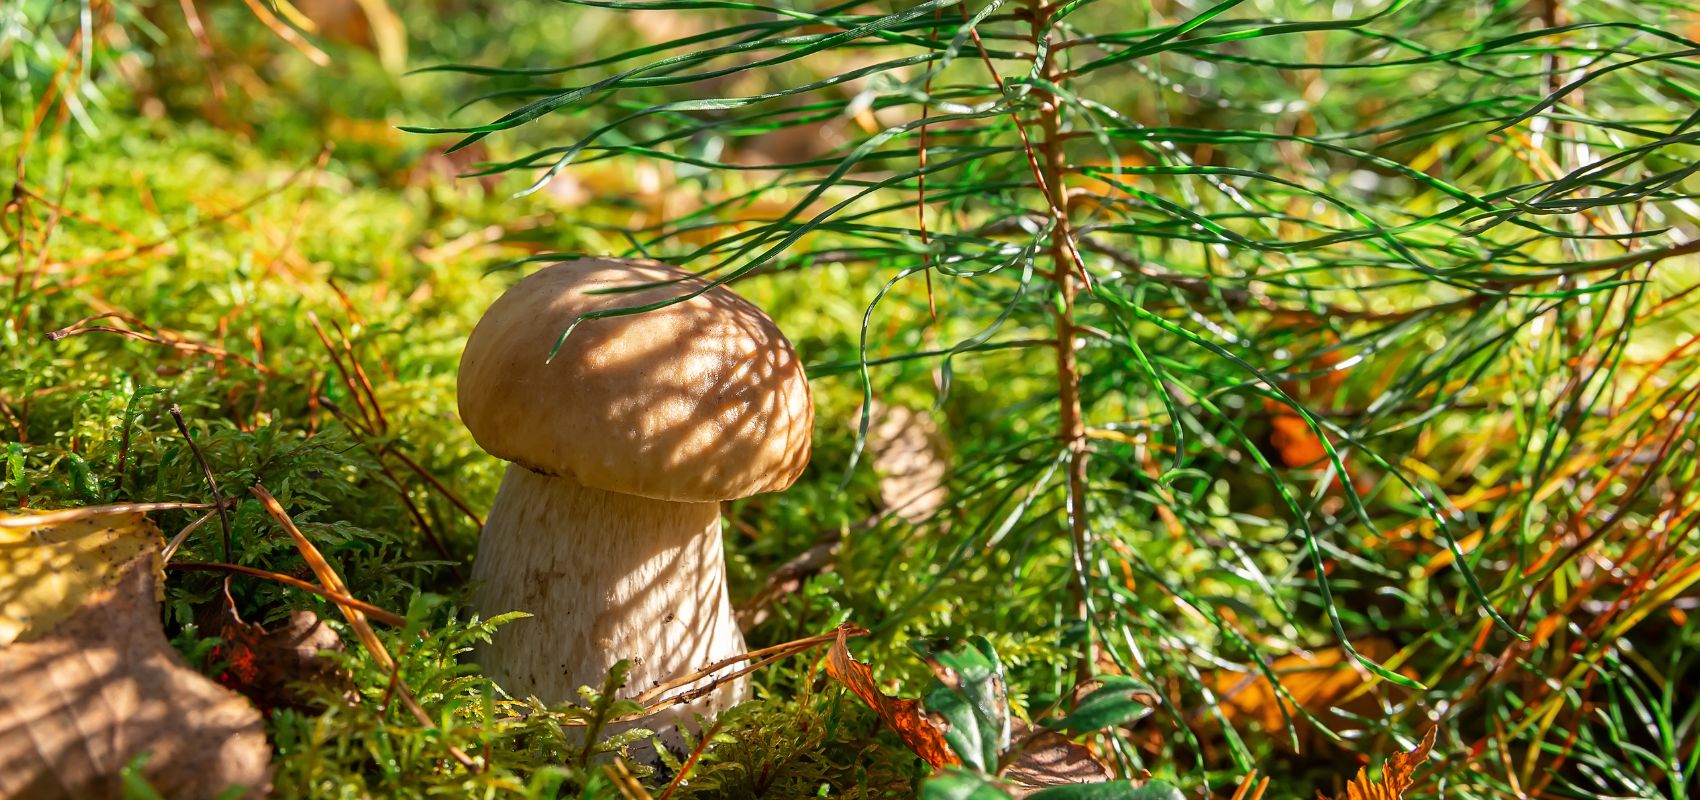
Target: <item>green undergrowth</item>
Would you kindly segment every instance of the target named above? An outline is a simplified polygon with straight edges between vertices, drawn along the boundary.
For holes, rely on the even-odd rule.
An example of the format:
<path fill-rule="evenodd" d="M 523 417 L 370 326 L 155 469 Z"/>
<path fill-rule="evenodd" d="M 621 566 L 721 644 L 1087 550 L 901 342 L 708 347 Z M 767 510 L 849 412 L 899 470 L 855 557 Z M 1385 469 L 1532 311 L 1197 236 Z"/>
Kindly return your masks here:
<path fill-rule="evenodd" d="M 232 499 L 228 548 L 216 516 L 188 537 L 173 562 L 225 562 L 312 579 L 298 551 L 246 488 L 258 484 L 271 492 L 362 600 L 408 615 L 408 628 L 381 633 L 402 664 L 399 680 L 417 694 L 435 725 L 423 727 L 399 708 L 384 672 L 345 634 L 357 702 L 321 686 L 321 704 L 270 716 L 281 796 L 357 796 L 494 790 L 553 797 L 563 787 L 590 786 L 587 796 L 612 796 L 597 760 L 585 760 L 570 708 L 549 713 L 503 701 L 466 654 L 491 628 L 460 609 L 477 526 L 455 503 L 487 509 L 504 465 L 476 449 L 454 412 L 455 369 L 462 341 L 483 309 L 518 273 L 482 274 L 496 259 L 489 248 L 439 259 L 426 251 L 511 217 L 513 206 L 475 200 L 434 205 L 439 185 L 398 191 L 330 159 L 325 169 L 274 160 L 225 131 L 143 124 L 108 131 L 102 146 L 59 168 L 75 176 L 78 219 L 64 221 L 52 240 L 46 279 L 8 304 L 0 378 L 7 415 L 1 507 L 38 509 L 121 502 L 208 502 L 212 496 L 194 453 L 177 430 L 169 409 L 179 408 L 223 495 Z M 752 785 L 781 787 L 781 797 L 830 785 L 852 797 L 903 794 L 918 775 L 914 759 L 877 742 L 874 716 L 812 670 L 806 655 L 756 676 L 756 701 L 725 719 L 720 739 L 676 796 L 739 797 Z M 760 498 L 732 511 L 760 536 L 735 538 L 731 570 L 739 593 L 754 593 L 767 569 L 809 546 L 818 532 L 842 529 L 872 513 L 875 488 L 865 475 L 841 492 L 838 480 L 854 429 L 825 423 L 817 466 L 785 503 Z M 878 593 L 849 592 L 843 580 L 819 582 L 781 607 L 753 646 L 828 630 Z M 195 624 L 220 603 L 223 582 L 215 572 L 171 571 L 166 602 L 167 626 L 185 653 L 206 653 L 209 633 Z M 229 588 L 244 619 L 269 625 L 308 608 L 348 635 L 333 604 L 277 583 L 237 575 Z M 784 320 L 821 319 L 835 311 L 751 287 Z M 352 374 L 354 353 L 373 392 L 351 388 L 313 327 L 316 320 Z M 446 761 L 451 743 L 489 763 L 476 777 Z M 820 390 L 824 420 L 841 419 L 856 399 Z M 199 510 L 154 513 L 168 537 L 196 520 Z M 95 328 L 126 329 L 164 343 Z"/>
<path fill-rule="evenodd" d="M 733 285 L 776 318 L 809 366 L 818 409 L 813 464 L 793 489 L 724 506 L 733 603 L 763 596 L 773 571 L 832 540 L 831 570 L 767 597 L 748 641 L 760 648 L 856 624 L 871 631 L 849 643 L 889 694 L 919 698 L 936 676 L 910 645 L 983 639 L 1001 661 L 1014 718 L 1027 722 L 1069 701 L 1082 644 L 1099 637 L 1097 672 L 1123 672 L 1151 686 L 1152 714 L 1088 738 L 1122 778 L 1149 772 L 1196 796 L 1228 794 L 1251 768 L 1275 778 L 1267 797 L 1309 797 L 1441 728 L 1422 786 L 1465 799 L 1516 795 L 1539 780 L 1546 797 L 1680 797 L 1691 791 L 1698 742 L 1695 476 L 1698 260 L 1685 256 L 1589 265 L 1694 239 L 1693 55 L 1674 22 L 1692 6 L 1572 1 L 1576 24 L 1554 34 L 1521 3 L 1340 3 L 1359 27 L 1293 29 L 1281 15 L 1316 16 L 1314 3 L 1210 4 L 1225 16 L 1164 36 L 1203 3 L 1138 3 L 1139 30 L 1091 42 L 1094 54 L 1156 41 L 1124 76 L 1081 84 L 1138 120 L 1109 119 L 1126 141 L 1079 136 L 1091 232 L 1110 252 L 1087 253 L 1101 291 L 1079 295 L 1081 381 L 1091 427 L 1093 548 L 1078 565 L 1069 540 L 1048 317 L 1058 298 L 1032 272 L 1043 238 L 1010 112 L 1022 95 L 988 82 L 967 34 L 931 88 L 936 109 L 1009 102 L 998 114 L 953 121 L 932 139 L 932 228 L 917 230 L 914 133 L 890 136 L 822 197 L 884 183 Z M 238 565 L 312 580 L 307 564 L 248 488 L 266 487 L 360 598 L 406 618 L 378 632 L 431 724 L 417 720 L 329 602 L 265 578 L 233 576 L 229 591 L 243 619 L 272 625 L 305 608 L 342 634 L 351 686 L 313 686 L 313 703 L 268 715 L 279 796 L 620 796 L 611 757 L 631 736 L 581 736 L 585 724 L 629 711 L 604 688 L 554 710 L 500 695 L 469 655 L 494 624 L 466 613 L 468 564 L 504 465 L 479 451 L 456 417 L 455 372 L 463 340 L 488 303 L 536 262 L 573 253 L 650 255 L 700 266 L 797 230 L 785 214 L 856 148 L 856 101 L 894 124 L 922 91 L 895 79 L 767 116 L 675 107 L 607 130 L 545 189 L 517 198 L 549 163 L 526 154 L 579 141 L 609 119 L 682 98 L 672 83 L 635 84 L 446 155 L 447 139 L 401 133 L 397 125 L 473 125 L 616 68 L 545 71 L 623 52 L 626 66 L 665 57 L 654 42 L 702 35 L 683 51 L 727 45 L 716 29 L 783 38 L 773 53 L 837 29 L 714 6 L 692 23 L 549 3 L 402 3 L 412 65 L 465 64 L 475 73 L 393 74 L 370 52 L 325 33 L 323 67 L 260 26 L 243 3 L 200 4 L 221 50 L 203 63 L 175 3 L 120 3 L 72 105 L 29 125 L 80 23 L 74 5 L 32 1 L 0 11 L 9 82 L 0 96 L 0 161 L 19 168 L 0 236 L 0 509 L 213 500 L 201 456 L 231 511 L 196 526 L 173 562 Z M 930 771 L 858 700 L 825 675 L 817 649 L 754 674 L 754 700 L 722 716 L 672 798 L 911 797 Z M 1548 197 L 1565 145 L 1518 148 L 1519 115 L 1551 88 L 1540 62 L 1652 55 L 1637 70 L 1602 72 L 1583 97 L 1542 118 L 1622 166 Z M 858 431 L 866 398 L 936 422 L 925 457 L 948 464 L 946 501 L 913 519 L 883 500 L 882 437 Z M 164 611 L 173 642 L 210 675 L 222 573 L 172 569 Z M 876 46 L 688 88 L 727 97 L 837 74 Z M 1340 482 L 1320 457 L 1286 457 L 1300 415 L 1275 401 L 1275 384 L 1323 423 L 1354 471 Z M 926 15 L 895 23 L 879 47 L 936 50 L 952 42 L 951 18 Z M 985 23 L 1004 78 L 1023 75 L 1019 19 L 1006 9 Z M 1453 204 L 1461 193 L 1522 215 L 1481 235 Z M 1069 4 L 1079 26 L 1131 24 L 1116 4 Z M 671 756 L 636 777 L 659 797 L 683 762 Z M 1067 606 L 1077 569 L 1090 576 L 1093 618 Z M 169 538 L 206 513 L 173 509 L 152 515 Z M 1412 686 L 1379 679 L 1341 653 L 1340 629 L 1374 666 Z M 831 7 L 844 28 L 902 4 Z M 912 271 L 956 252 L 985 273 Z M 771 150 L 785 170 L 749 171 L 746 160 Z M 1349 51 L 1378 66 L 1375 70 L 1318 62 Z"/>

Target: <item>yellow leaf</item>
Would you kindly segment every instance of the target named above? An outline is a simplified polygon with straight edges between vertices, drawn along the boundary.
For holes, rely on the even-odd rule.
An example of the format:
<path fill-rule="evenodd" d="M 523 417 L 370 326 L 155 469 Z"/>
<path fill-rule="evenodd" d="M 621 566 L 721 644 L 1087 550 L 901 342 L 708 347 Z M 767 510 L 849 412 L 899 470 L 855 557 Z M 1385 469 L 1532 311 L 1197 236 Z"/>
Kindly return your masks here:
<path fill-rule="evenodd" d="M 74 612 L 92 591 L 113 585 L 126 564 L 141 556 L 151 556 L 156 588 L 163 585 L 162 565 L 159 557 L 163 544 L 159 530 L 140 512 L 91 508 L 32 516 L 0 511 L 0 647 L 41 637 Z"/>

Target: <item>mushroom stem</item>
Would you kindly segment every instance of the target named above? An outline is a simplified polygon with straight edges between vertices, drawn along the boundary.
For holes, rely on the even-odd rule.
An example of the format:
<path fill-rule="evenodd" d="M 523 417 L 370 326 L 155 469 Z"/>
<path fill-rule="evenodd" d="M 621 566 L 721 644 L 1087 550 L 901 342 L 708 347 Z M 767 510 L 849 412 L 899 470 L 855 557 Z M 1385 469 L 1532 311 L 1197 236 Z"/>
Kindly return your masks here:
<path fill-rule="evenodd" d="M 533 695 L 550 704 L 576 699 L 578 686 L 600 686 L 609 668 L 622 658 L 633 662 L 622 696 L 633 696 L 658 683 L 744 652 L 745 645 L 727 594 L 718 503 L 664 501 L 589 488 L 568 477 L 547 476 L 510 463 L 480 539 L 472 576 L 478 584 L 474 607 L 483 618 L 517 609 L 534 615 L 502 626 L 478 655 L 485 672 L 513 696 Z M 746 697 L 746 683 L 739 679 L 694 702 L 673 707 L 643 721 L 642 727 L 660 730 L 724 709 Z"/>

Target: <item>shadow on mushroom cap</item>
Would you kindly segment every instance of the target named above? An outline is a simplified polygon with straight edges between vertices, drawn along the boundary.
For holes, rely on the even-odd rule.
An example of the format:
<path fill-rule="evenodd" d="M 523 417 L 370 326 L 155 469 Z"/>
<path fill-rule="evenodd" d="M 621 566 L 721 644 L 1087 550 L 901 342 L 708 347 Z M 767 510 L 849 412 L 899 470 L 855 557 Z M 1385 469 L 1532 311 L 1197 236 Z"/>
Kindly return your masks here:
<path fill-rule="evenodd" d="M 461 360 L 458 396 L 462 420 L 485 451 L 544 474 L 570 477 L 589 487 L 658 499 L 696 503 L 732 499 L 789 487 L 808 462 L 813 419 L 812 399 L 802 365 L 791 345 L 764 312 L 721 286 L 681 302 L 631 315 L 586 320 L 575 329 L 552 361 L 547 357 L 561 334 L 587 313 L 660 303 L 702 290 L 708 283 L 676 267 L 652 262 L 588 259 L 551 265 L 521 280 L 493 304 L 473 331 Z M 669 282 L 628 291 L 595 292 Z"/>

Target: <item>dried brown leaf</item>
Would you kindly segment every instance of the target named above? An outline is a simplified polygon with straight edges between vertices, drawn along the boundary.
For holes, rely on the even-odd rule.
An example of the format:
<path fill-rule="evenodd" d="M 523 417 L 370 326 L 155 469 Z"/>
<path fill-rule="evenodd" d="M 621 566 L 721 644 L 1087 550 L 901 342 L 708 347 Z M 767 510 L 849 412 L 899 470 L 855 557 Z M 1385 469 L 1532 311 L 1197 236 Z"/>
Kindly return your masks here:
<path fill-rule="evenodd" d="M 228 603 L 220 603 L 215 617 L 204 628 L 218 632 L 224 643 L 211 654 L 212 660 L 227 665 L 217 678 L 220 683 L 245 695 L 264 711 L 279 708 L 306 708 L 312 700 L 311 685 L 329 686 L 347 689 L 348 677 L 340 668 L 336 660 L 327 656 L 327 651 L 342 652 L 344 646 L 339 636 L 311 611 L 296 611 L 279 627 L 269 630 L 260 625 L 243 621 Z"/>
<path fill-rule="evenodd" d="M 121 770 L 146 753 L 141 775 L 164 796 L 175 798 L 211 798 L 232 787 L 245 787 L 247 796 L 260 797 L 269 787 L 271 750 L 264 733 L 260 714 L 247 701 L 188 667 L 166 640 L 159 618 L 157 548 L 132 558 L 116 571 L 117 577 L 86 591 L 77 610 L 50 627 L 33 628 L 25 639 L 0 648 L 0 685 L 29 689 L 0 693 L 0 762 L 0 796 L 39 798 L 122 797 Z M 1 558 L 28 557 L 27 548 L 14 546 Z"/>
<path fill-rule="evenodd" d="M 1354 727 L 1353 717 L 1373 717 L 1382 714 L 1379 692 L 1397 690 L 1378 680 L 1337 647 L 1313 653 L 1298 653 L 1276 659 L 1270 666 L 1291 698 L 1279 696 L 1263 674 L 1256 672 L 1217 671 L 1211 679 L 1212 688 L 1224 715 L 1231 721 L 1255 721 L 1266 733 L 1284 729 L 1288 716 L 1298 722 L 1297 704 L 1333 728 Z M 1352 643 L 1355 649 L 1370 659 L 1385 663 L 1397 653 L 1397 648 L 1385 639 L 1369 638 Z M 1345 711 L 1345 715 L 1333 713 L 1335 707 Z"/>
<path fill-rule="evenodd" d="M 1431 727 L 1417 747 L 1409 752 L 1395 754 L 1385 762 L 1380 779 L 1372 782 L 1368 779 L 1367 768 L 1361 768 L 1354 779 L 1347 784 L 1346 800 L 1402 800 L 1404 793 L 1414 784 L 1413 771 L 1425 761 L 1435 742 L 1437 728 Z"/>
<path fill-rule="evenodd" d="M 881 692 L 873 680 L 869 667 L 851 657 L 847 648 L 845 631 L 840 630 L 836 641 L 829 650 L 826 666 L 827 673 L 841 683 L 878 714 L 881 720 L 902 739 L 909 748 L 935 769 L 960 763 L 948 746 L 942 734 L 927 717 L 918 700 L 892 697 Z"/>
<path fill-rule="evenodd" d="M 947 496 L 944 484 L 948 471 L 943 438 L 932 416 L 903 406 L 889 406 L 875 402 L 871 408 L 873 422 L 869 430 L 867 445 L 879 483 L 882 504 L 901 518 L 913 523 L 919 523 L 931 517 L 943 504 Z"/>
<path fill-rule="evenodd" d="M 1053 731 L 1041 731 L 1026 742 L 1016 760 L 1002 771 L 1004 789 L 1014 797 L 1023 798 L 1046 788 L 1069 785 L 1107 782 L 1114 777 L 1112 770 L 1095 756 L 1086 746 Z M 1022 735 L 1017 730 L 1017 739 Z"/>

